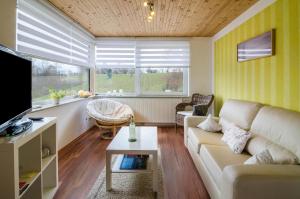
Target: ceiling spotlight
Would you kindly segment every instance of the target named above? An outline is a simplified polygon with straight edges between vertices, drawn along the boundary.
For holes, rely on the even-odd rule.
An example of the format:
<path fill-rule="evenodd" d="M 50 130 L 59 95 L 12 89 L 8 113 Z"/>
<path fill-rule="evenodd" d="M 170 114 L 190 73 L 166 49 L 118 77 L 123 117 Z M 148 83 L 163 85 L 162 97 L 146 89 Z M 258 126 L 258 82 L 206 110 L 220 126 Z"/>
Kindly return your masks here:
<path fill-rule="evenodd" d="M 145 8 L 146 6 L 148 10 L 149 8 L 149 16 L 147 18 L 148 22 L 152 22 L 150 21 L 152 20 L 154 15 L 155 15 L 154 6 L 154 4 L 152 0 L 145 0 L 143 5 L 144 5 Z"/>

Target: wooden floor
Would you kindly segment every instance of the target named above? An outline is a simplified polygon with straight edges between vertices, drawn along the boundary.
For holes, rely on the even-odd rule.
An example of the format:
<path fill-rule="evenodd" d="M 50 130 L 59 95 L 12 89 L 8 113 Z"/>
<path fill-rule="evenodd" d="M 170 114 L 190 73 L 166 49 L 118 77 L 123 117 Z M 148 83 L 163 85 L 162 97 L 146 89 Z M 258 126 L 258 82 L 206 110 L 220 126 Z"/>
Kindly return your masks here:
<path fill-rule="evenodd" d="M 94 127 L 59 152 L 59 176 L 60 186 L 55 196 L 55 199 L 77 199 L 86 198 L 95 181 L 105 165 L 105 150 L 110 141 L 100 140 L 99 135 L 99 130 L 95 127 Z M 176 135 L 174 128 L 158 128 L 158 135 L 159 143 L 161 150 L 161 154 L 163 170 L 163 178 L 165 189 L 165 198 L 172 199 L 205 199 L 209 198 L 208 194 L 187 150 L 184 146 L 182 133 L 177 133 Z"/>

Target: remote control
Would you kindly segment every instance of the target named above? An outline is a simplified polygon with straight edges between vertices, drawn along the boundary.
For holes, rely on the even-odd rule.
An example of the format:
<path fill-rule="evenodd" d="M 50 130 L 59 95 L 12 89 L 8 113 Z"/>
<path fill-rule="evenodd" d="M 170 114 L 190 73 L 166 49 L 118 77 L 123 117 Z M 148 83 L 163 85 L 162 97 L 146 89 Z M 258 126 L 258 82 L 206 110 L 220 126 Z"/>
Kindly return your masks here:
<path fill-rule="evenodd" d="M 29 117 L 30 120 L 35 121 L 40 121 L 44 119 L 43 117 Z"/>

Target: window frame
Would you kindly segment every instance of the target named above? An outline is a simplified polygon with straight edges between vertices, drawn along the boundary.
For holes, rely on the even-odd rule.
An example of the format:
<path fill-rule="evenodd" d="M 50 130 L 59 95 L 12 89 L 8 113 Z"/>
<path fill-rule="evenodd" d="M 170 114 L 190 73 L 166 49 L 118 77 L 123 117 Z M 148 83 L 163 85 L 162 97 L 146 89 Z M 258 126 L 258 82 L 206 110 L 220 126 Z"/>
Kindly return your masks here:
<path fill-rule="evenodd" d="M 21 53 L 21 54 L 29 59 L 33 62 L 32 58 L 33 59 L 37 59 L 50 62 L 54 62 L 60 64 L 65 64 L 67 65 L 79 67 L 87 70 L 88 76 L 87 83 L 88 81 L 88 90 L 91 91 L 91 71 L 92 71 L 90 67 L 83 66 L 74 64 L 66 63 L 59 62 L 55 60 L 52 60 L 29 54 Z M 32 97 L 32 105 L 35 106 L 45 106 L 53 104 L 53 100 L 51 99 L 42 100 L 36 101 L 34 102 Z M 76 95 L 68 95 L 61 99 L 61 101 L 62 103 L 75 99 L 79 96 Z M 54 104 L 53 106 L 55 106 Z M 33 67 L 33 64 L 32 65 Z M 33 78 L 33 75 L 32 76 Z"/>
<path fill-rule="evenodd" d="M 96 92 L 96 77 L 94 80 L 94 91 L 96 95 L 108 97 L 167 97 L 165 98 L 172 97 L 186 97 L 189 95 L 190 79 L 190 45 L 189 47 L 189 65 L 186 67 L 181 66 L 183 67 L 178 66 L 174 67 L 144 67 L 147 68 L 175 68 L 182 69 L 183 71 L 183 91 L 181 92 L 174 92 L 170 93 L 164 92 L 143 92 L 141 88 L 141 77 L 142 71 L 141 73 L 142 68 L 136 66 L 136 58 L 137 54 L 135 51 L 135 66 L 133 67 L 123 67 L 121 68 L 128 69 L 134 69 L 135 71 L 135 88 L 133 93 L 111 94 Z M 126 39 L 112 40 L 103 40 L 99 39 L 95 41 L 95 50 L 94 50 L 96 58 L 96 55 L 97 43 L 100 43 L 104 41 L 110 41 L 114 42 L 121 41 L 141 41 L 141 40 L 130 40 Z M 190 42 L 187 40 L 161 40 L 153 39 L 153 41 L 183 41 Z M 109 67 L 105 67 L 97 66 L 97 64 L 95 64 L 95 71 L 99 68 L 111 68 Z M 152 41 L 151 39 L 147 40 L 142 40 L 143 41 Z M 135 45 L 135 50 L 137 47 L 137 45 Z M 94 75 L 96 76 L 96 71 Z"/>

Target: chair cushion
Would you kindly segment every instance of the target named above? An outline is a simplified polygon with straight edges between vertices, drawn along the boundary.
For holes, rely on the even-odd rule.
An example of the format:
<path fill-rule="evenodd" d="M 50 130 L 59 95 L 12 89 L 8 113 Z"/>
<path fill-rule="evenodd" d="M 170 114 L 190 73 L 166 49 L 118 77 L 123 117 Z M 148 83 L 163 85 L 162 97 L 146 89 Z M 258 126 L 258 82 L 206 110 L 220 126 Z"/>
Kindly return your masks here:
<path fill-rule="evenodd" d="M 241 128 L 246 129 L 244 130 L 249 130 L 254 119 L 257 113 L 262 106 L 261 104 L 257 103 L 239 100 L 234 100 L 230 99 L 232 100 L 227 100 L 222 107 L 221 111 L 220 112 L 220 118 L 222 118 L 226 119 L 226 121 L 233 123 Z"/>
<path fill-rule="evenodd" d="M 192 116 L 193 112 L 194 111 L 178 111 L 177 114 L 187 116 Z"/>
<path fill-rule="evenodd" d="M 201 146 L 200 153 L 200 157 L 208 170 L 210 175 L 211 175 L 218 187 L 219 187 L 220 189 L 222 172 L 225 167 L 231 165 L 237 165 L 242 164 L 248 159 L 252 156 L 246 153 L 238 154 L 233 153 L 227 146 L 225 146 L 207 145 L 205 144 Z"/>
<path fill-rule="evenodd" d="M 250 131 L 256 134 L 258 134 L 279 145 L 285 148 L 296 155 L 300 160 L 300 146 L 299 142 L 300 138 L 300 113 L 298 112 L 288 110 L 280 108 L 266 106 L 261 108 L 252 124 Z M 272 155 L 272 151 L 270 151 Z"/>
<path fill-rule="evenodd" d="M 90 101 L 87 105 L 87 110 L 89 115 L 97 120 L 101 121 L 112 122 L 116 122 L 120 123 L 128 121 L 131 116 L 133 116 L 133 112 L 131 108 L 127 105 L 119 102 L 107 99 L 97 99 Z"/>
<path fill-rule="evenodd" d="M 189 140 L 195 148 L 195 150 L 198 154 L 199 153 L 201 145 L 204 144 L 218 145 L 222 146 L 226 146 L 227 145 L 223 142 L 221 140 L 223 134 L 219 133 L 208 132 L 201 129 L 197 128 L 190 127 L 188 130 L 188 138 Z"/>

